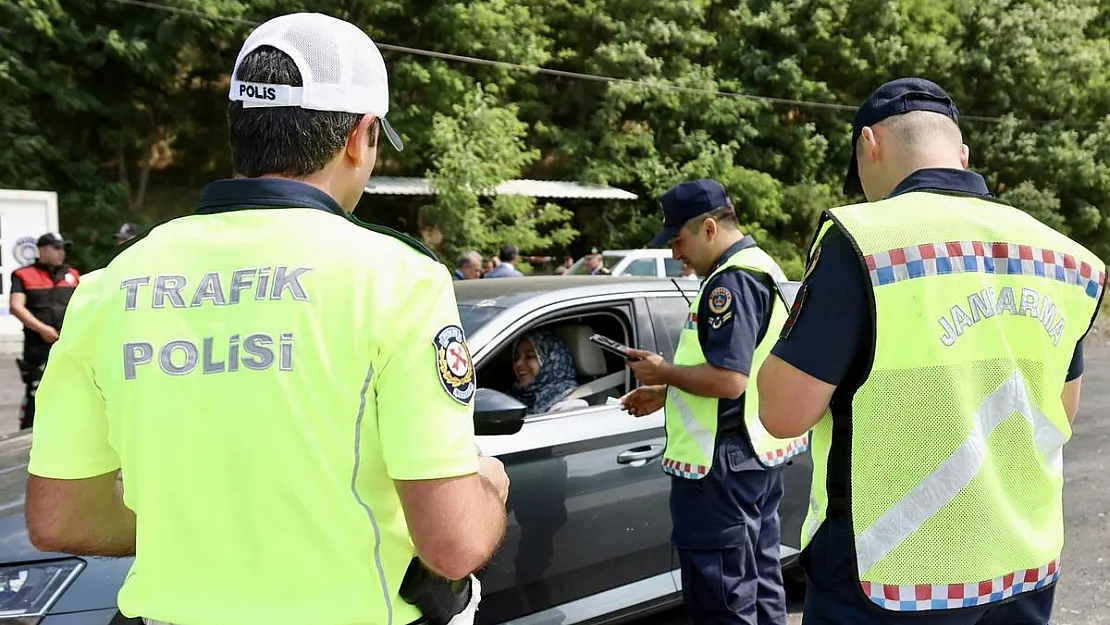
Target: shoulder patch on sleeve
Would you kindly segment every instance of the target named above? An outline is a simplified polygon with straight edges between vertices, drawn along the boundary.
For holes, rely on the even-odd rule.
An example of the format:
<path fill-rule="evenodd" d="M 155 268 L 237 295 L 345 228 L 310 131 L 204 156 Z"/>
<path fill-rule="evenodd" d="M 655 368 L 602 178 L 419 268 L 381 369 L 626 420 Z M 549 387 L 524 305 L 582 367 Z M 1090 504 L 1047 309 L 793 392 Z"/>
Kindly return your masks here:
<path fill-rule="evenodd" d="M 730 309 L 732 302 L 732 294 L 730 290 L 723 286 L 718 286 L 709 294 L 708 301 L 708 306 L 711 313 L 719 315 L 725 313 Z"/>
<path fill-rule="evenodd" d="M 464 332 L 460 326 L 452 324 L 444 327 L 437 332 L 433 340 L 437 357 L 437 373 L 444 389 L 451 398 L 465 405 L 470 403 L 476 391 L 473 366 L 470 353 L 466 344 Z"/>
<path fill-rule="evenodd" d="M 710 328 L 715 330 L 719 329 L 733 317 L 732 305 L 733 303 L 733 293 L 726 287 L 720 286 L 713 289 L 709 294 L 707 301 L 708 314 L 706 321 Z"/>

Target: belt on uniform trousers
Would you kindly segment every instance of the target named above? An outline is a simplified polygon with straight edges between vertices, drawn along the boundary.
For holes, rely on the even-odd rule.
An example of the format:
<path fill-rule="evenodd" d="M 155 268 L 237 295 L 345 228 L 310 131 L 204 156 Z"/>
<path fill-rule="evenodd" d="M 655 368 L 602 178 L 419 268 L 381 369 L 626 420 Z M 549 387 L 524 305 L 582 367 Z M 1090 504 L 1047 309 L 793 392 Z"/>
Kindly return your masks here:
<path fill-rule="evenodd" d="M 734 423 L 726 425 L 720 427 L 718 431 L 718 439 L 746 436 L 746 429 L 743 423 Z"/>

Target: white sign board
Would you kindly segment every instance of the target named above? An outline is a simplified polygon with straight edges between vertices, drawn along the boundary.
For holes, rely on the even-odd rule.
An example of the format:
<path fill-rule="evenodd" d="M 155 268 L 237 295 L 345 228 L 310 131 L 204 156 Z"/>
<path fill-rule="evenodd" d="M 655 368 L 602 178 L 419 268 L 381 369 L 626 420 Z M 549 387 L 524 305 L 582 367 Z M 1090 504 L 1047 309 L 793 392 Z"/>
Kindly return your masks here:
<path fill-rule="evenodd" d="M 0 190 L 0 335 L 6 337 L 22 337 L 22 324 L 10 314 L 9 305 L 12 272 L 21 267 L 35 262 L 37 255 L 37 240 L 42 234 L 58 231 L 57 198 L 56 192 L 40 191 Z"/>

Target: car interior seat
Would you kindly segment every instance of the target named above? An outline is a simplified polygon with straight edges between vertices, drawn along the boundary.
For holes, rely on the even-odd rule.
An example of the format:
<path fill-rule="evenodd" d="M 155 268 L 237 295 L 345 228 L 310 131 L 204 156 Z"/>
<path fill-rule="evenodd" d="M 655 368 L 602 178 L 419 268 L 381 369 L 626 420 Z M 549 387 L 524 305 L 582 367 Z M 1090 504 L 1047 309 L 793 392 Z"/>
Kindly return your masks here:
<path fill-rule="evenodd" d="M 604 352 L 595 344 L 589 341 L 589 337 L 596 332 L 590 326 L 582 324 L 560 326 L 557 331 L 559 336 L 570 351 L 580 379 L 585 381 L 572 392 L 568 399 L 586 399 L 590 405 L 596 405 L 604 402 L 607 397 L 619 398 L 621 387 L 625 383 L 627 374 L 624 368 L 607 375 L 608 369 Z"/>

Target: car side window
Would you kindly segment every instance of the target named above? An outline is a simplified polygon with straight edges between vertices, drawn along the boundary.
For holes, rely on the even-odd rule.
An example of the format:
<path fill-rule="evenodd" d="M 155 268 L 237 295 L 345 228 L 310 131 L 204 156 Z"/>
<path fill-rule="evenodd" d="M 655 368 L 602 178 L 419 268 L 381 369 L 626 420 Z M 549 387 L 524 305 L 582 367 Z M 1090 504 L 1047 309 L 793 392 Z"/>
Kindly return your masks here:
<path fill-rule="evenodd" d="M 684 269 L 684 264 L 682 261 L 671 258 L 664 258 L 665 270 L 665 275 L 668 277 L 681 277 Z"/>
<path fill-rule="evenodd" d="M 689 311 L 690 304 L 682 297 L 677 295 L 672 297 L 656 297 L 648 300 L 648 305 L 651 316 L 655 334 L 657 348 L 666 360 L 671 361 L 677 348 L 681 332 L 685 324 Z"/>
<path fill-rule="evenodd" d="M 603 405 L 609 397 L 619 397 L 628 391 L 629 376 L 622 360 L 604 351 L 588 340 L 590 335 L 598 333 L 628 345 L 632 341 L 626 313 L 601 309 L 545 321 L 515 333 L 503 341 L 495 354 L 480 365 L 477 374 L 478 385 L 514 395 L 514 381 L 526 380 L 538 374 L 541 367 L 555 367 L 543 376 L 545 387 L 553 387 L 561 391 L 569 384 L 575 385 L 574 397 L 568 397 L 549 406 L 550 394 L 561 394 L 551 390 L 523 394 L 521 399 L 532 408 L 534 404 L 543 404 L 542 409 L 529 411 L 528 416 Z M 537 359 L 526 348 L 518 371 L 513 345 L 523 337 L 537 332 L 541 332 L 542 350 L 550 354 L 553 348 L 563 353 L 555 358 Z"/>
<path fill-rule="evenodd" d="M 655 258 L 641 258 L 630 262 L 622 272 L 624 275 L 635 276 L 647 276 L 649 277 L 657 275 L 657 266 Z"/>

